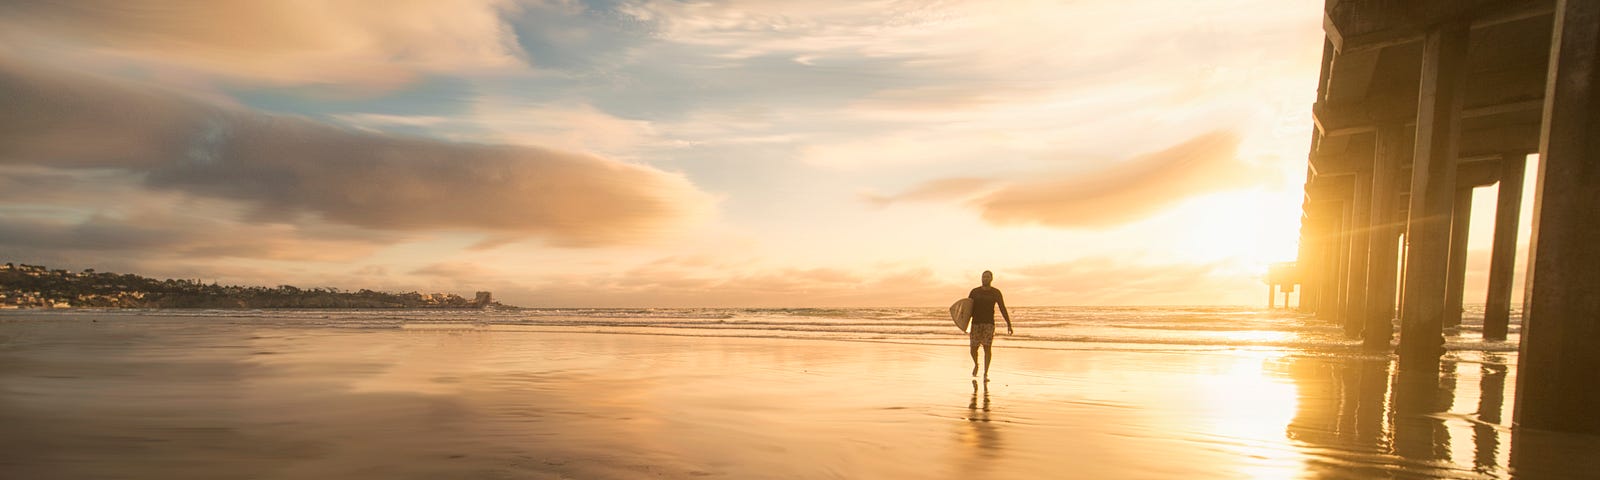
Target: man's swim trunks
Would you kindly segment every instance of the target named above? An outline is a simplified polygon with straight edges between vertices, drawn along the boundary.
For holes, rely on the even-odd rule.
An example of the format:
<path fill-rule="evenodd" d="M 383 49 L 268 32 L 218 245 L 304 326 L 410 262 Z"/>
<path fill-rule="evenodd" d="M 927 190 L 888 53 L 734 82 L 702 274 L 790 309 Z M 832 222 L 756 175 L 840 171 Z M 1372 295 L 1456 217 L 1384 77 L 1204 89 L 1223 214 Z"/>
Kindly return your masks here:
<path fill-rule="evenodd" d="M 979 323 L 973 322 L 969 328 L 969 334 L 970 346 L 975 347 L 981 345 L 987 345 L 992 344 L 996 327 L 994 323 Z"/>

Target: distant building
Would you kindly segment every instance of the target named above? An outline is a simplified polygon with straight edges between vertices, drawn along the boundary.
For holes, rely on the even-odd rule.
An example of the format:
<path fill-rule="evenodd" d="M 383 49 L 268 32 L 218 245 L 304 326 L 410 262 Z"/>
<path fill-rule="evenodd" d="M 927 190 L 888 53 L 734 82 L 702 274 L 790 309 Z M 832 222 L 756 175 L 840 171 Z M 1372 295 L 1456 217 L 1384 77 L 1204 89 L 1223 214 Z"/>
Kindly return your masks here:
<path fill-rule="evenodd" d="M 492 297 L 492 293 L 488 291 L 477 291 L 475 297 L 473 304 L 480 307 L 489 305 L 493 303 Z"/>

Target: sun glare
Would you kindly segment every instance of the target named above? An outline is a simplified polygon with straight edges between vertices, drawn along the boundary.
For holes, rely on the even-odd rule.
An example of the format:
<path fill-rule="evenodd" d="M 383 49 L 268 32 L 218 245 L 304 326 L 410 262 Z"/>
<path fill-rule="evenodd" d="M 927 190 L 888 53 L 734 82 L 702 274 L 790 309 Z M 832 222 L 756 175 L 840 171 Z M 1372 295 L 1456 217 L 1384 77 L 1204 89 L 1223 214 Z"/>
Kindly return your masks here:
<path fill-rule="evenodd" d="M 1172 241 L 1179 243 L 1171 249 L 1185 261 L 1200 263 L 1222 263 L 1241 268 L 1265 270 L 1270 263 L 1288 261 L 1295 257 L 1298 217 L 1294 212 L 1284 212 L 1277 204 L 1282 202 L 1271 194 L 1260 191 L 1239 191 L 1194 198 L 1183 203 L 1162 221 L 1169 222 L 1168 228 L 1175 233 Z"/>

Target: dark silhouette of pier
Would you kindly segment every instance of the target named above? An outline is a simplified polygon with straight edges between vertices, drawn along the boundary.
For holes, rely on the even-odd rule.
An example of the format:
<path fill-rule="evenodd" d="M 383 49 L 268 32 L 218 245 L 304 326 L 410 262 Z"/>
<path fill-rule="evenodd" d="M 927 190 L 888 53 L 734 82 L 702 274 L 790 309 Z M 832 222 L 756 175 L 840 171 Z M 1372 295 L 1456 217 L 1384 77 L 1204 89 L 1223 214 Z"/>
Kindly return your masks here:
<path fill-rule="evenodd" d="M 1301 289 L 1299 309 L 1343 325 L 1346 334 L 1376 351 L 1387 351 L 1398 332 L 1400 371 L 1439 373 L 1446 329 L 1461 322 L 1472 188 L 1499 184 L 1483 333 L 1486 340 L 1507 339 L 1513 268 L 1518 260 L 1528 262 L 1513 420 L 1517 428 L 1600 435 L 1600 98 L 1594 90 L 1600 70 L 1600 0 L 1326 0 L 1325 37 L 1303 209 L 1300 251 L 1291 276 Z M 1539 154 L 1529 259 L 1516 259 L 1516 237 L 1526 157 Z"/>

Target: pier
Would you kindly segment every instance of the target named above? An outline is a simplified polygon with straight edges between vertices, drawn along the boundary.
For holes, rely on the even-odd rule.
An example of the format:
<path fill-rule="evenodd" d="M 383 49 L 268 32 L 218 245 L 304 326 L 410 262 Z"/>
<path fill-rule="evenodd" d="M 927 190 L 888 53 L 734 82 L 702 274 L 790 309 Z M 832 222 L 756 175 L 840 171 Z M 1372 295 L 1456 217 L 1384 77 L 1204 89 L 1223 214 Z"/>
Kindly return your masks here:
<path fill-rule="evenodd" d="M 1513 270 L 1518 261 L 1527 264 L 1514 421 L 1516 427 L 1600 435 L 1600 167 L 1600 98 L 1593 89 L 1600 77 L 1600 0 L 1327 0 L 1325 7 L 1325 34 L 1303 204 L 1300 248 L 1294 276 L 1301 289 L 1299 310 L 1341 325 L 1345 333 L 1375 351 L 1389 351 L 1397 334 L 1401 375 L 1438 375 L 1446 332 L 1461 321 L 1472 189 L 1493 186 L 1498 189 L 1483 335 L 1486 341 L 1507 339 Z M 1538 155 L 1533 218 L 1519 219 L 1526 162 L 1530 155 Z M 1517 258 L 1516 231 L 1523 221 L 1534 230 L 1528 258 Z"/>

